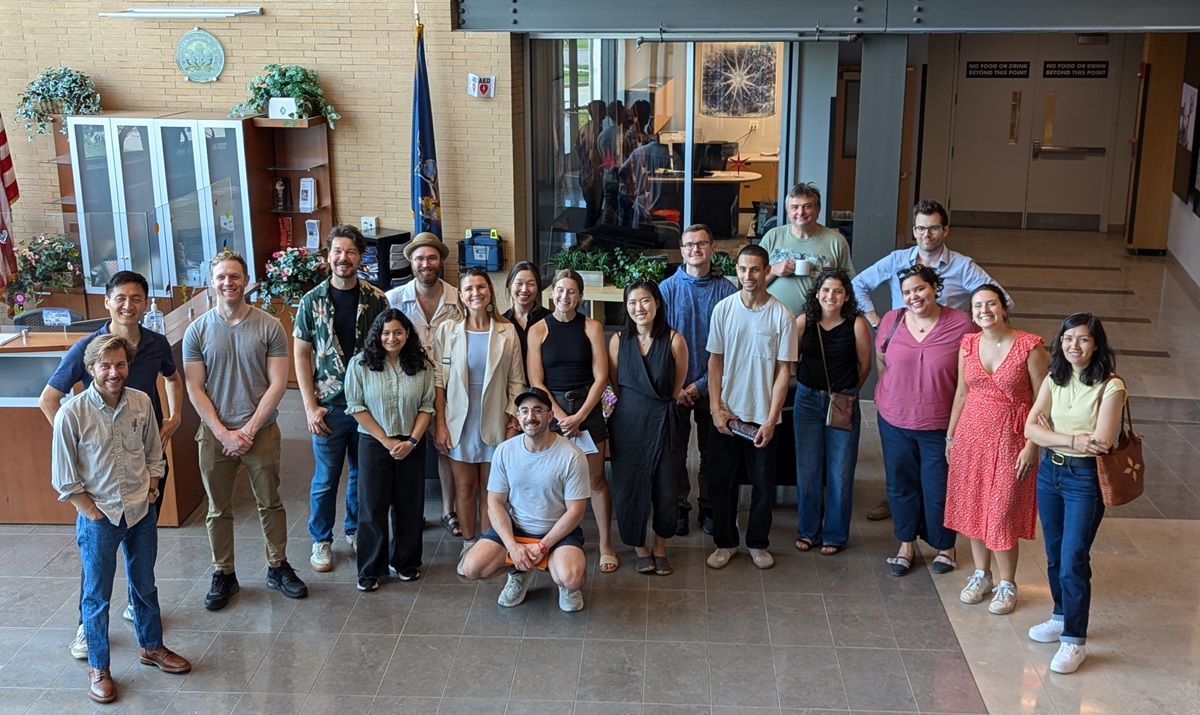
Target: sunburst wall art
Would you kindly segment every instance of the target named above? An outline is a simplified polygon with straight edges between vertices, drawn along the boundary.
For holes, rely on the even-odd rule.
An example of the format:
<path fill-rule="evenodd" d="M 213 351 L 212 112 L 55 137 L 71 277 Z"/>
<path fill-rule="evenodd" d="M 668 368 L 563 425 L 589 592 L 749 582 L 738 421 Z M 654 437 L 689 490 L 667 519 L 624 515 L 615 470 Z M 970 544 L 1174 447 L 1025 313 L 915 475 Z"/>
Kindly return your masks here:
<path fill-rule="evenodd" d="M 702 76 L 701 113 L 708 116 L 725 117 L 763 117 L 775 115 L 776 47 L 774 43 L 710 43 L 705 46 Z"/>

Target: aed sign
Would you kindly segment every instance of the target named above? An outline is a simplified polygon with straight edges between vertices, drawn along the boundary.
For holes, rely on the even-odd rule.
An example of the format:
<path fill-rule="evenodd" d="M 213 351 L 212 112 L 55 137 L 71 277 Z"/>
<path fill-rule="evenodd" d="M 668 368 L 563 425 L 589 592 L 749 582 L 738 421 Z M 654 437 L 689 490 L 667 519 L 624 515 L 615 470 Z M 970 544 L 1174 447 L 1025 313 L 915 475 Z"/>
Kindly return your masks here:
<path fill-rule="evenodd" d="M 490 98 L 494 96 L 495 80 L 495 75 L 484 75 L 468 74 L 468 87 L 467 92 L 469 96 L 483 98 Z"/>

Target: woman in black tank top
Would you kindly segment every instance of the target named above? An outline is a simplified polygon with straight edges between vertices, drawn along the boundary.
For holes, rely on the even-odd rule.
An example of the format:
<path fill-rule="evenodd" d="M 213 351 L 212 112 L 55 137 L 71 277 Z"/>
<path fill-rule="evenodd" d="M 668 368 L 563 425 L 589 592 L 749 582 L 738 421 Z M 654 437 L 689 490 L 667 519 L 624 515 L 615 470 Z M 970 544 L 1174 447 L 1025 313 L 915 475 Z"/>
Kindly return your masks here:
<path fill-rule="evenodd" d="M 618 564 L 611 542 L 612 501 L 604 473 L 604 442 L 608 437 L 603 413 L 602 398 L 608 378 L 608 358 L 604 343 L 604 330 L 598 322 L 577 312 L 584 290 L 581 277 L 573 270 L 562 270 L 556 274 L 553 283 L 553 313 L 530 327 L 528 335 L 527 375 L 530 385 L 545 390 L 554 403 L 552 429 L 569 438 L 578 438 L 583 432 L 596 446 L 596 452 L 587 454 L 591 491 L 591 501 L 599 531 L 600 571 L 606 573 L 617 570 Z"/>
<path fill-rule="evenodd" d="M 859 407 L 855 406 L 851 431 L 836 429 L 825 425 L 831 392 L 855 393 L 861 387 L 871 370 L 872 338 L 868 324 L 860 313 L 852 290 L 850 275 L 843 269 L 824 269 L 817 277 L 807 294 L 802 314 L 796 318 L 796 332 L 800 337 L 800 358 L 793 415 L 796 452 L 796 475 L 798 506 L 798 537 L 794 545 L 802 552 L 818 547 L 823 555 L 836 555 L 848 541 L 852 504 L 852 489 L 857 460 L 861 415 Z"/>

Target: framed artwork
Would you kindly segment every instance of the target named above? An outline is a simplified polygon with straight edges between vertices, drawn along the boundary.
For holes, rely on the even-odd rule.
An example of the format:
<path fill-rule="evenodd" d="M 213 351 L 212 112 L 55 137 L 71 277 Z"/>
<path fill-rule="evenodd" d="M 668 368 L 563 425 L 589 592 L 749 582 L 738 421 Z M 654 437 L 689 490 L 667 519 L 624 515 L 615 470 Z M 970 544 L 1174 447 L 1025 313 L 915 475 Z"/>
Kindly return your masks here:
<path fill-rule="evenodd" d="M 700 113 L 708 116 L 738 118 L 766 117 L 775 115 L 775 90 L 777 66 L 777 52 L 775 43 L 761 42 L 705 43 L 702 64 Z"/>

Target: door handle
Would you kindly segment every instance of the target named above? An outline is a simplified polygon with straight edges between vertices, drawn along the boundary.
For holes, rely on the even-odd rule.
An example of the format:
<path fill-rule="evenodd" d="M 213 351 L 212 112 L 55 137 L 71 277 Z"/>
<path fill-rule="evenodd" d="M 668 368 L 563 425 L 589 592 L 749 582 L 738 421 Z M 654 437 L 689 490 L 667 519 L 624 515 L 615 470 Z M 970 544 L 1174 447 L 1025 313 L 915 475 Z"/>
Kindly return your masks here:
<path fill-rule="evenodd" d="M 1041 154 L 1061 156 L 1102 156 L 1106 155 L 1106 147 L 1084 147 L 1043 145 L 1040 140 L 1033 140 L 1032 145 L 1032 158 L 1039 158 Z"/>

